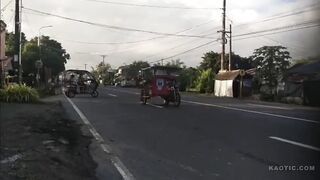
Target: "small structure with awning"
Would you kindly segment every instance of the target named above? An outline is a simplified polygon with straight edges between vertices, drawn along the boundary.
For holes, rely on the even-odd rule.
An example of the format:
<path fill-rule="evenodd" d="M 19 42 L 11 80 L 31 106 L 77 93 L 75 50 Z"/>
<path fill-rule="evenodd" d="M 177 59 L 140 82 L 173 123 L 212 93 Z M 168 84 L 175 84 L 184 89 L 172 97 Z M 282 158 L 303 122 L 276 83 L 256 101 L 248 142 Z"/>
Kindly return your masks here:
<path fill-rule="evenodd" d="M 251 69 L 246 71 L 239 70 L 224 71 L 220 72 L 216 75 L 214 88 L 214 92 L 215 96 L 220 97 L 239 97 L 240 93 L 240 91 L 241 75 L 242 75 L 242 96 L 250 96 L 252 91 L 252 80 L 253 76 L 252 72 L 255 72 Z"/>
<path fill-rule="evenodd" d="M 284 75 L 282 80 L 284 84 L 283 87 L 278 93 L 284 97 L 289 98 L 300 98 L 304 103 L 305 104 L 316 105 L 320 105 L 320 61 L 308 64 L 301 64 L 294 66 L 287 70 L 287 71 Z"/>

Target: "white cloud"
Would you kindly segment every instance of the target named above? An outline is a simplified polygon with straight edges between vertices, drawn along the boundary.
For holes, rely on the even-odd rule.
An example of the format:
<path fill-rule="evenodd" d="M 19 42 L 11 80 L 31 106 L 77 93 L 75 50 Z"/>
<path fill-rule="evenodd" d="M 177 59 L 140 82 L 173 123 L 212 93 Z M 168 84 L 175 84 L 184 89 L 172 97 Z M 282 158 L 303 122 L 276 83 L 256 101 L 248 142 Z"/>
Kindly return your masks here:
<path fill-rule="evenodd" d="M 43 34 L 51 36 L 61 42 L 71 55 L 72 59 L 68 62 L 67 67 L 81 68 L 87 63 L 89 67 L 95 65 L 102 60 L 100 56 L 91 54 L 98 53 L 104 53 L 109 54 L 106 61 L 110 63 L 115 67 L 136 60 L 145 59 L 150 56 L 147 60 L 151 61 L 182 52 L 209 41 L 205 39 L 171 37 L 137 44 L 121 45 L 96 45 L 78 44 L 67 40 L 91 42 L 123 42 L 141 40 L 158 36 L 150 34 L 112 30 L 46 16 L 40 16 L 32 14 L 28 11 L 24 11 L 23 20 L 23 29 L 28 38 L 35 37 L 38 33 L 39 27 L 46 25 L 53 25 L 53 28 L 44 30 Z M 183 33 L 197 35 L 203 33 L 211 33 L 218 38 L 216 31 L 220 29 L 221 25 L 221 10 L 217 9 L 211 10 L 181 10 L 148 8 L 121 6 L 116 5 L 95 3 L 84 0 L 66 0 L 62 1 L 40 0 L 29 0 L 24 2 L 23 6 L 65 16 L 105 24 L 162 32 L 174 33 L 211 20 L 213 21 Z M 235 28 L 233 33 L 238 34 L 277 27 L 301 22 L 318 18 L 319 8 L 303 13 L 297 15 L 262 23 L 254 23 L 270 16 L 283 12 L 289 12 L 297 8 L 304 7 L 310 4 L 317 2 L 316 0 L 306 0 L 302 1 L 294 0 L 227 0 L 227 15 L 233 22 Z M 288 46 L 293 56 L 298 58 L 303 55 L 309 56 L 318 54 L 316 47 L 319 40 L 319 28 L 312 29 L 295 31 L 264 37 L 248 39 L 234 42 L 234 51 L 243 56 L 249 56 L 255 48 L 265 45 L 276 45 L 278 41 L 285 46 Z M 222 0 L 139 0 L 129 1 L 124 2 L 169 6 L 199 7 L 211 7 L 220 8 L 222 5 Z M 178 57 L 184 61 L 189 65 L 196 66 L 201 60 L 201 56 L 209 50 L 220 51 L 220 46 L 216 44 L 199 49 Z M 9 26 L 9 30 L 12 30 L 12 21 L 9 22 L 12 16 L 12 6 L 3 13 L 3 17 Z M 239 27 L 236 26 L 243 23 L 253 23 L 247 26 Z M 10 0 L 3 0 L 1 4 L 5 4 Z M 75 52 L 87 52 L 88 54 L 80 54 Z M 174 48 L 177 44 L 182 46 Z M 271 41 L 268 37 L 277 41 Z"/>

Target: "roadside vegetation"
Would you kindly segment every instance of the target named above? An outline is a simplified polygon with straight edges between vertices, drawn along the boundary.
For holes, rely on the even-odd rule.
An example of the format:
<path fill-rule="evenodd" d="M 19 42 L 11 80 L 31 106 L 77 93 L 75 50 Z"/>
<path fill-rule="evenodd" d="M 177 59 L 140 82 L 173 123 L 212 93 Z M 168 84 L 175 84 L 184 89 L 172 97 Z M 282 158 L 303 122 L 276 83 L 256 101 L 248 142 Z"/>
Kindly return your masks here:
<path fill-rule="evenodd" d="M 277 89 L 282 80 L 283 76 L 289 69 L 294 67 L 317 62 L 319 61 L 319 57 L 310 58 L 306 58 L 298 60 L 292 60 L 286 47 L 280 46 L 264 46 L 254 50 L 251 56 L 247 57 L 243 57 L 234 53 L 231 54 L 232 63 L 231 70 L 253 70 L 252 87 L 252 92 L 257 95 L 260 99 L 273 101 L 278 99 Z M 52 93 L 54 85 L 54 81 L 58 74 L 65 69 L 65 64 L 70 56 L 58 41 L 46 36 L 41 36 L 41 55 L 39 54 L 38 37 L 27 40 L 22 32 L 22 56 L 23 82 L 32 87 L 38 87 L 41 97 Z M 176 67 L 181 69 L 178 79 L 180 91 L 187 91 L 201 93 L 213 93 L 215 79 L 221 68 L 220 60 L 222 55 L 218 52 L 210 51 L 204 53 L 198 66 L 196 67 L 187 67 L 182 59 L 173 59 L 169 61 L 158 60 L 156 64 L 165 66 Z M 1 90 L 1 101 L 8 102 L 30 102 L 37 101 L 38 94 L 33 89 L 20 85 L 14 85 Z M 111 64 L 105 62 L 101 62 L 96 66 L 91 68 L 91 72 L 100 83 L 107 85 L 119 84 L 117 77 L 117 70 L 111 68 Z M 135 61 L 130 64 L 122 66 L 126 68 L 126 78 L 131 81 L 135 82 L 135 86 L 139 86 L 141 79 L 139 72 L 141 69 L 155 65 L 145 61 Z M 14 35 L 12 32 L 7 34 L 6 39 L 6 54 L 11 57 L 14 55 Z M 39 59 L 42 59 L 43 64 L 39 71 L 40 79 L 37 83 L 36 76 L 38 70 L 35 65 Z M 230 54 L 226 54 L 224 67 L 228 67 L 228 61 Z M 8 73 L 8 76 L 14 76 L 14 71 Z"/>
<path fill-rule="evenodd" d="M 232 70 L 240 69 L 244 70 L 255 69 L 255 73 L 253 85 L 254 92 L 264 94 L 264 96 L 273 98 L 276 94 L 275 90 L 278 84 L 279 79 L 284 72 L 290 67 L 291 57 L 286 47 L 278 46 L 263 46 L 263 47 L 255 49 L 252 56 L 248 57 L 243 57 L 239 55 L 232 53 Z M 211 51 L 206 53 L 200 58 L 202 59 L 198 67 L 187 67 L 181 59 L 177 59 L 165 62 L 160 61 L 156 64 L 172 67 L 176 67 L 181 69 L 179 78 L 180 88 L 181 91 L 190 91 L 202 93 L 213 93 L 214 89 L 214 81 L 216 76 L 221 68 L 220 58 L 221 60 L 221 54 L 216 52 Z M 128 79 L 139 81 L 139 71 L 140 69 L 154 65 L 155 64 L 150 64 L 146 61 L 134 61 L 134 62 L 126 66 Z M 92 72 L 96 77 L 101 79 L 108 84 L 112 83 L 113 77 L 109 73 L 111 68 L 110 64 L 101 63 L 94 68 L 92 68 Z M 224 67 L 228 67 L 228 61 L 225 61 Z M 227 54 L 225 59 L 229 60 L 229 54 Z M 304 63 L 307 60 L 303 60 Z M 296 62 L 300 64 L 300 61 Z"/>
<path fill-rule="evenodd" d="M 8 86 L 3 89 L 0 89 L 0 101 L 3 102 L 7 102 L 26 103 L 30 103 L 37 102 L 39 99 L 39 95 L 36 89 L 27 86 L 25 85 L 13 84 Z"/>

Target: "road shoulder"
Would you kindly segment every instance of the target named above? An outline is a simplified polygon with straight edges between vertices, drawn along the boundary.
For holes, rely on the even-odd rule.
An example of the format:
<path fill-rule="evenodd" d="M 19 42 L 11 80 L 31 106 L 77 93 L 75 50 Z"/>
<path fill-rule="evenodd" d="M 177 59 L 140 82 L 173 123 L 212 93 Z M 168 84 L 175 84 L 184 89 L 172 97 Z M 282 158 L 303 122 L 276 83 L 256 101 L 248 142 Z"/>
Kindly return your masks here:
<path fill-rule="evenodd" d="M 77 179 L 92 180 L 97 179 L 95 173 L 96 164 L 90 155 L 88 147 L 90 145 L 92 137 L 82 134 L 79 123 L 64 117 L 64 111 L 59 103 L 55 102 L 46 103 L 30 104 L 10 104 L 0 103 L 1 119 L 1 157 L 0 155 L 1 164 L 0 175 L 2 180 L 13 179 L 48 179 L 46 180 L 60 179 L 79 180 Z"/>
<path fill-rule="evenodd" d="M 111 162 L 111 158 L 101 149 L 100 144 L 98 141 L 93 138 L 92 138 L 91 143 L 89 147 L 89 151 L 91 155 L 91 156 L 97 165 L 96 169 L 95 170 L 96 176 L 98 180 L 112 179 L 113 180 L 119 180 L 123 179 Z M 75 121 L 80 124 L 81 124 L 81 130 L 84 135 L 92 137 L 89 127 L 84 124 L 81 119 L 81 118 L 73 108 L 72 106 L 63 95 L 60 95 L 47 100 L 51 101 L 53 99 L 58 100 L 61 104 L 64 110 L 64 116 L 69 119 L 71 119 Z"/>

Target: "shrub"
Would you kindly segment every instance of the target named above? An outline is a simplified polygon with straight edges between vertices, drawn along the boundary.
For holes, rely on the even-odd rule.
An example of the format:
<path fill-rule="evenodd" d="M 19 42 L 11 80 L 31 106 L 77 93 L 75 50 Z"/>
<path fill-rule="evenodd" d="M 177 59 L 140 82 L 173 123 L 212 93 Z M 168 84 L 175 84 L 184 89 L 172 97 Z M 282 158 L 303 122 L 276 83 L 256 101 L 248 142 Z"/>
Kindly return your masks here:
<path fill-rule="evenodd" d="M 197 90 L 201 93 L 211 93 L 213 92 L 214 84 L 214 75 L 212 69 L 207 69 L 209 70 L 202 71 L 197 81 Z"/>
<path fill-rule="evenodd" d="M 4 89 L 1 89 L 0 92 L 0 101 L 7 102 L 13 102 L 24 103 L 35 102 L 39 100 L 39 96 L 38 92 L 34 89 L 30 87 L 23 85 L 14 84 L 8 86 Z"/>

